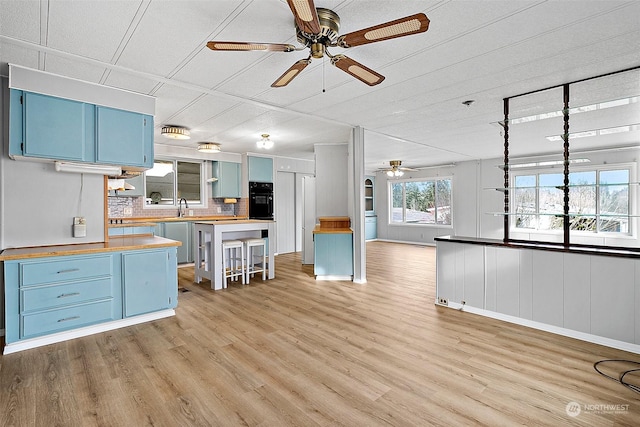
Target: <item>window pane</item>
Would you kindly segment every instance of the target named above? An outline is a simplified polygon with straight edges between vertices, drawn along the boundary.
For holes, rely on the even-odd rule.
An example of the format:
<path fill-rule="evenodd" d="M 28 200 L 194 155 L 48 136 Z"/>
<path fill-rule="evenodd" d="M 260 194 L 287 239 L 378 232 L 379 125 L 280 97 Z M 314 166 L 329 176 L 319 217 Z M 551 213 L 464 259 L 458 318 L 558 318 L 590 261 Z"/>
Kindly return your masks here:
<path fill-rule="evenodd" d="M 435 184 L 432 180 L 427 182 L 409 182 L 405 183 L 406 214 L 406 223 L 435 224 Z"/>
<path fill-rule="evenodd" d="M 403 199 L 402 195 L 403 183 L 391 183 L 392 191 L 392 201 L 391 218 L 391 222 L 403 222 Z"/>
<path fill-rule="evenodd" d="M 201 167 L 200 163 L 185 162 L 177 161 L 177 170 L 178 172 L 177 177 L 178 199 L 185 198 L 188 203 L 197 204 L 201 203 L 201 179 L 200 175 Z"/>
<path fill-rule="evenodd" d="M 169 205 L 174 205 L 174 177 L 173 162 L 169 161 L 161 161 L 155 160 L 153 168 L 145 173 L 146 181 L 146 196 L 152 204 Z"/>
<path fill-rule="evenodd" d="M 538 228 L 541 230 L 557 230 L 563 228 L 563 217 L 555 214 L 563 214 L 564 198 L 564 194 L 562 188 L 564 180 L 563 174 L 559 173 L 551 174 L 539 174 L 539 181 L 540 185 L 539 194 L 539 212 L 540 214 Z"/>
<path fill-rule="evenodd" d="M 451 180 L 437 180 L 436 203 L 436 221 L 438 224 L 451 225 Z"/>
<path fill-rule="evenodd" d="M 515 226 L 518 228 L 528 228 L 533 229 L 537 228 L 537 224 L 538 218 L 536 214 L 537 212 L 536 199 L 536 175 L 522 175 L 515 177 L 515 188 L 513 194 L 515 205 L 514 211 L 517 215 L 515 217 Z"/>
<path fill-rule="evenodd" d="M 599 179 L 599 201 L 600 205 L 599 210 L 600 215 L 598 227 L 600 231 L 607 232 L 614 232 L 629 233 L 629 220 L 628 216 L 629 212 L 629 170 L 615 170 L 613 171 L 601 171 Z M 626 184 L 624 185 L 615 185 L 617 184 Z"/>

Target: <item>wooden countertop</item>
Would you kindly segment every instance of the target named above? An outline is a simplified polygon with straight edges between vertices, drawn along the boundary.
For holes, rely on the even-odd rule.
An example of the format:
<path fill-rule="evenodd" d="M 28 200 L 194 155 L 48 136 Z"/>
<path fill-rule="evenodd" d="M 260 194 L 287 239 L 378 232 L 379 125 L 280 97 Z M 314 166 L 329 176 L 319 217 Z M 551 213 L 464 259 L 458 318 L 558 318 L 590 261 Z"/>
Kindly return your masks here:
<path fill-rule="evenodd" d="M 313 231 L 313 234 L 352 234 L 353 230 L 349 228 L 323 228 L 319 225 L 316 225 Z"/>
<path fill-rule="evenodd" d="M 219 220 L 209 221 L 205 220 L 197 221 L 195 222 L 206 224 L 218 225 L 229 224 L 241 224 L 264 223 L 271 223 L 276 221 L 270 220 L 247 219 L 239 219 L 237 220 Z"/>
<path fill-rule="evenodd" d="M 5 261 L 19 259 L 74 255 L 144 249 L 164 247 L 181 246 L 181 242 L 155 236 L 124 236 L 110 237 L 109 242 L 104 242 L 81 244 L 60 245 L 6 249 L 0 252 L 0 261 Z"/>
<path fill-rule="evenodd" d="M 116 228 L 135 227 L 154 227 L 158 224 L 154 222 L 128 222 L 126 223 L 109 223 L 107 224 L 109 228 Z"/>
<path fill-rule="evenodd" d="M 138 217 L 116 218 L 108 218 L 108 224 L 112 221 L 122 221 L 122 224 L 144 222 L 172 222 L 195 221 L 207 221 L 230 220 L 247 220 L 248 216 L 217 215 L 219 216 L 196 216 L 174 217 Z"/>

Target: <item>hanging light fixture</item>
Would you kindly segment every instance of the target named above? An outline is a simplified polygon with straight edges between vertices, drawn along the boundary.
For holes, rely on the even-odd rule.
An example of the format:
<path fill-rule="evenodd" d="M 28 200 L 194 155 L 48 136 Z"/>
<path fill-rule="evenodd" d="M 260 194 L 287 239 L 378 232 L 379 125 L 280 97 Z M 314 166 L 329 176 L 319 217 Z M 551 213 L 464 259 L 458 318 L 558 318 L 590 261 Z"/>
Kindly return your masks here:
<path fill-rule="evenodd" d="M 217 153 L 221 151 L 221 145 L 217 143 L 209 142 L 201 142 L 200 144 L 199 142 L 197 149 L 199 152 L 206 153 Z"/>
<path fill-rule="evenodd" d="M 269 134 L 262 134 L 261 136 L 261 140 L 257 141 L 257 146 L 258 148 L 271 149 L 274 145 L 273 140 L 272 142 L 269 138 Z"/>
<path fill-rule="evenodd" d="M 183 140 L 190 139 L 190 132 L 187 128 L 179 126 L 173 126 L 169 125 L 162 127 L 161 134 L 165 137 L 172 139 L 178 139 Z"/>

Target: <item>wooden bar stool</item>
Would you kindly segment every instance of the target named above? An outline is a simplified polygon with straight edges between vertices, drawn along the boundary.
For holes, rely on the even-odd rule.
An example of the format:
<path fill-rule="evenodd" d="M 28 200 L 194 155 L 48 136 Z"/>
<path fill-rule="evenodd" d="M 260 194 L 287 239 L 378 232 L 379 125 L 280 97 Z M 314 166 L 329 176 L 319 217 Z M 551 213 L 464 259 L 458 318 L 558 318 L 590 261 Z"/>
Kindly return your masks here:
<path fill-rule="evenodd" d="M 224 287 L 227 288 L 227 278 L 231 278 L 232 281 L 237 281 L 237 279 L 240 275 L 243 286 L 245 283 L 245 254 L 243 242 L 239 240 L 222 240 L 222 264 L 224 271 L 224 275 L 225 279 L 224 283 Z M 237 253 L 239 249 L 240 254 Z M 227 262 L 228 264 L 228 270 L 227 267 Z"/>
<path fill-rule="evenodd" d="M 253 276 L 257 273 L 262 272 L 262 281 L 266 280 L 267 258 L 266 241 L 262 238 L 246 238 L 240 240 L 244 241 L 246 257 L 246 283 L 249 283 L 250 279 L 250 275 Z M 260 252 L 257 251 L 261 248 Z"/>

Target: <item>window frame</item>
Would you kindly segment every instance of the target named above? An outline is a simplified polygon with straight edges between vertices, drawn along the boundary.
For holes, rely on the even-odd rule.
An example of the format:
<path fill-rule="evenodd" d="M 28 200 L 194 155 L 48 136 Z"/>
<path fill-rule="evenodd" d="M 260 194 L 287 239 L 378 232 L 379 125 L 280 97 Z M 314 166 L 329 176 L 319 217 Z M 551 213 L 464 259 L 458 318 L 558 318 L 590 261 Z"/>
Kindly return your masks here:
<path fill-rule="evenodd" d="M 414 178 L 387 180 L 387 186 L 388 196 L 387 200 L 388 226 L 402 226 L 436 228 L 453 228 L 454 219 L 453 198 L 454 191 L 453 186 L 453 175 L 447 175 L 445 176 Z M 449 210 L 450 224 L 441 224 L 436 222 L 432 223 L 425 223 L 407 222 L 406 217 L 406 183 L 416 182 L 423 183 L 432 182 L 435 188 L 435 192 L 437 192 L 437 181 L 449 181 L 450 189 L 450 206 Z M 393 221 L 393 185 L 398 183 L 402 184 L 402 221 Z M 434 196 L 435 209 L 435 213 L 434 217 L 437 222 L 437 214 L 438 210 L 437 201 L 437 197 Z"/>
<path fill-rule="evenodd" d="M 180 159 L 164 157 L 154 157 L 154 163 L 158 161 L 165 162 L 171 162 L 173 165 L 173 172 L 174 176 L 173 183 L 173 204 L 150 204 L 144 203 L 143 209 L 174 209 L 178 208 L 180 198 L 178 198 L 178 174 L 177 170 L 178 162 L 198 164 L 200 168 L 200 203 L 194 203 L 189 200 L 189 208 L 206 208 L 208 203 L 207 196 L 208 195 L 205 178 L 206 174 L 206 161 L 195 159 Z M 146 170 L 144 176 L 144 193 L 145 201 L 147 198 L 147 181 Z"/>
<path fill-rule="evenodd" d="M 614 163 L 608 164 L 604 163 L 595 165 L 589 164 L 571 167 L 569 174 L 584 172 L 595 172 L 595 181 L 593 185 L 595 196 L 595 212 L 593 216 L 596 222 L 596 230 L 592 231 L 585 230 L 571 229 L 569 233 L 583 237 L 630 238 L 636 238 L 637 228 L 635 219 L 636 213 L 636 196 L 633 190 L 636 179 L 636 165 L 632 163 Z M 627 183 L 628 203 L 628 211 L 626 216 L 628 224 L 628 232 L 600 231 L 601 209 L 600 180 L 601 173 L 609 171 L 628 171 L 629 178 Z M 562 170 L 555 168 L 523 168 L 522 170 L 512 171 L 509 176 L 511 193 L 509 211 L 514 214 L 510 217 L 509 228 L 516 233 L 547 234 L 562 234 L 564 229 L 541 229 L 538 225 L 534 228 L 519 227 L 517 223 L 518 217 L 517 212 L 516 181 L 517 177 L 526 176 L 535 176 L 535 213 L 530 215 L 540 216 L 540 175 L 549 174 L 563 174 Z M 590 218 L 587 213 L 583 217 Z M 561 211 L 558 215 L 564 214 Z"/>

